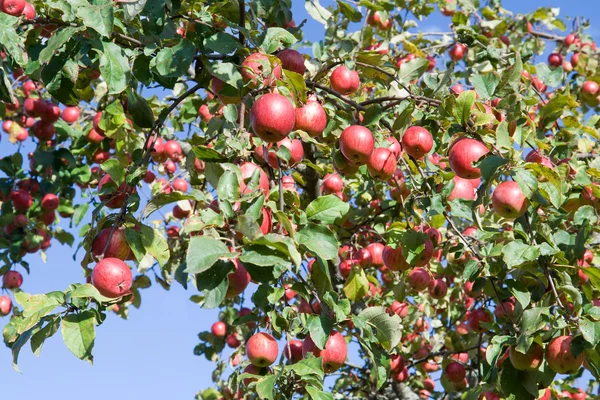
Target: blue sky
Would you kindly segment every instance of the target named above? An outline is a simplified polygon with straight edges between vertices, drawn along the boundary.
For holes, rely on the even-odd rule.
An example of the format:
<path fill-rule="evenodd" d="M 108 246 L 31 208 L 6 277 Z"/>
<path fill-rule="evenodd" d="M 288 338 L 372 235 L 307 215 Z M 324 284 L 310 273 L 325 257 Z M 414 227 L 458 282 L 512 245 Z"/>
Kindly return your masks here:
<path fill-rule="evenodd" d="M 211 324 L 218 319 L 215 310 L 202 310 L 188 299 L 195 291 L 186 291 L 176 283 L 168 293 L 156 285 L 142 293 L 142 306 L 140 310 L 132 309 L 127 322 L 110 313 L 106 322 L 98 328 L 94 351 L 96 363 L 92 366 L 75 358 L 63 344 L 59 333 L 45 343 L 40 359 L 33 356 L 28 346 L 22 350 L 19 363 L 22 374 L 12 371 L 10 350 L 0 345 L 0 392 L 3 398 L 35 399 L 33 398 L 104 400 L 114 398 L 191 399 L 198 390 L 209 386 L 213 365 L 204 359 L 193 355 L 193 348 L 198 343 L 197 332 L 209 330 Z M 65 289 L 71 282 L 82 282 L 81 267 L 72 259 L 73 249 L 54 243 L 48 252 L 48 263 L 42 263 L 38 255 L 27 255 L 27 261 L 31 264 L 32 276 L 25 276 L 23 289 L 33 294 Z M 593 1 L 539 0 L 512 0 L 503 2 L 506 9 L 519 13 L 531 11 L 540 6 L 560 7 L 562 17 L 582 15 L 594 21 L 600 19 L 600 9 L 591 5 Z M 298 24 L 306 17 L 305 38 L 311 42 L 321 40 L 324 31 L 322 25 L 310 19 L 304 9 L 304 1 L 294 0 L 294 19 Z M 419 25 L 426 30 L 447 30 L 449 19 L 437 14 Z M 2 157 L 15 149 L 5 140 L 0 149 Z M 590 31 L 598 42 L 597 28 Z M 7 320 L 0 320 L 0 327 Z"/>

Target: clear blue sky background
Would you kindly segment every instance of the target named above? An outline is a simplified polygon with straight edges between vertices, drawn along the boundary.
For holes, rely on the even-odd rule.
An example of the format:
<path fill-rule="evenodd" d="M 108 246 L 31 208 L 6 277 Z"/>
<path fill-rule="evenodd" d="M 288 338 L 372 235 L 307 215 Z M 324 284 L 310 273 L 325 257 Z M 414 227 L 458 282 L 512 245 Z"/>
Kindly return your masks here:
<path fill-rule="evenodd" d="M 184 291 L 178 284 L 174 284 L 170 292 L 166 292 L 157 285 L 143 291 L 141 310 L 131 309 L 129 319 L 125 321 L 113 314 L 98 328 L 94 351 L 95 361 L 93 366 L 74 357 L 63 344 L 59 333 L 45 343 L 40 359 L 32 355 L 29 346 L 24 347 L 20 357 L 21 375 L 12 370 L 10 349 L 0 345 L 0 399 L 69 399 L 103 400 L 115 398 L 144 399 L 191 399 L 198 390 L 209 386 L 213 365 L 201 357 L 194 356 L 192 350 L 198 342 L 197 333 L 208 329 L 217 318 L 216 310 L 203 310 L 188 300 L 195 290 Z M 23 289 L 30 293 L 45 293 L 66 288 L 71 282 L 82 282 L 81 267 L 72 259 L 73 249 L 54 243 L 48 252 L 48 261 L 45 265 L 37 255 L 27 255 L 27 261 L 31 264 L 32 276 L 25 276 Z M 584 16 L 595 22 L 600 21 L 600 10 L 592 0 L 581 1 L 565 0 L 509 0 L 503 2 L 505 8 L 517 13 L 528 12 L 542 6 L 561 7 L 561 16 Z M 322 25 L 311 20 L 304 9 L 304 1 L 294 0 L 294 18 L 297 23 L 308 18 L 304 31 L 306 39 L 311 42 L 320 40 L 324 32 Z M 436 13 L 420 25 L 421 29 L 433 31 L 446 30 L 450 20 Z M 0 152 L 3 156 L 15 150 L 4 136 Z M 589 31 L 598 43 L 600 34 L 594 24 Z M 0 328 L 7 321 L 0 319 Z"/>

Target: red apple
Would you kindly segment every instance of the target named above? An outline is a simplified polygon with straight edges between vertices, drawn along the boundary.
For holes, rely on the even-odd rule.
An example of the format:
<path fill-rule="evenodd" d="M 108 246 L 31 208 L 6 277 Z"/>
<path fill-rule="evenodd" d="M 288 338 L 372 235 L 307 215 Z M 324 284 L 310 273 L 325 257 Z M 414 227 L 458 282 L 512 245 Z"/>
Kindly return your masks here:
<path fill-rule="evenodd" d="M 279 351 L 277 341 L 270 335 L 263 332 L 259 332 L 250 337 L 246 344 L 246 352 L 248 358 L 252 364 L 258 367 L 268 367 L 276 361 Z"/>
<path fill-rule="evenodd" d="M 30 193 L 24 190 L 16 190 L 11 193 L 11 199 L 13 207 L 16 211 L 27 211 L 32 206 L 33 202 L 32 197 Z"/>
<path fill-rule="evenodd" d="M 597 96 L 600 90 L 600 86 L 597 82 L 588 80 L 583 83 L 582 88 L 582 93 L 584 97 L 588 97 L 589 98 Z"/>
<path fill-rule="evenodd" d="M 0 4 L 0 11 L 13 16 L 20 16 L 23 12 L 25 8 L 26 4 L 26 0 L 3 0 Z"/>
<path fill-rule="evenodd" d="M 112 209 L 116 209 L 122 207 L 126 200 L 131 189 L 124 183 L 110 193 L 104 194 L 100 194 L 99 197 L 102 202 L 106 202 L 105 206 Z M 101 193 L 103 186 L 107 184 L 111 184 L 115 187 L 115 184 L 109 174 L 103 176 L 100 180 L 98 184 L 98 192 Z M 135 191 L 135 188 L 132 189 Z"/>
<path fill-rule="evenodd" d="M 10 270 L 4 274 L 2 278 L 3 284 L 3 288 L 10 289 L 15 289 L 20 288 L 23 282 L 23 278 L 21 274 L 18 271 Z"/>
<path fill-rule="evenodd" d="M 317 137 L 322 134 L 327 125 L 327 115 L 324 109 L 318 101 L 309 99 L 304 106 L 295 109 L 295 130 L 302 130 L 308 133 L 312 137 Z"/>
<path fill-rule="evenodd" d="M 449 163 L 452 170 L 458 177 L 466 179 L 472 179 L 479 178 L 481 175 L 480 169 L 472 165 L 489 152 L 488 148 L 482 142 L 469 138 L 463 138 L 455 142 L 451 147 L 449 151 L 448 158 Z"/>
<path fill-rule="evenodd" d="M 92 142 L 93 143 L 101 143 L 106 137 L 102 134 L 101 134 L 93 128 L 91 128 L 87 136 L 88 141 Z"/>
<path fill-rule="evenodd" d="M 249 162 L 245 162 L 240 165 L 241 176 L 242 178 L 239 185 L 240 187 L 240 194 L 242 195 L 250 193 L 250 189 L 247 187 L 247 183 L 249 183 L 255 171 L 259 170 L 259 178 L 258 189 L 262 190 L 266 200 L 269 195 L 269 180 L 264 170 L 257 165 L 253 163 Z"/>
<path fill-rule="evenodd" d="M 551 68 L 557 68 L 562 65 L 563 61 L 563 57 L 561 54 L 557 53 L 551 53 L 548 57 L 548 63 Z"/>
<path fill-rule="evenodd" d="M 438 300 L 443 298 L 446 296 L 448 289 L 446 282 L 442 279 L 436 279 L 432 281 L 431 281 L 429 285 L 429 293 L 431 297 Z"/>
<path fill-rule="evenodd" d="M 516 346 L 510 346 L 509 350 L 509 354 L 510 360 L 514 368 L 518 370 L 537 370 L 541 364 L 543 360 L 544 356 L 544 352 L 542 347 L 534 341 L 526 353 L 522 353 L 516 350 Z"/>
<path fill-rule="evenodd" d="M 216 321 L 211 327 L 211 332 L 213 336 L 222 338 L 225 337 L 227 330 L 227 326 L 224 322 L 220 321 Z"/>
<path fill-rule="evenodd" d="M 418 126 L 412 126 L 407 129 L 402 138 L 402 147 L 407 154 L 416 159 L 421 159 L 430 152 L 433 146 L 433 139 L 431 133 L 425 128 Z"/>
<path fill-rule="evenodd" d="M 574 356 L 572 346 L 573 336 L 560 336 L 551 340 L 546 347 L 546 359 L 549 367 L 553 370 L 560 374 L 573 374 L 577 372 L 582 365 L 586 355 L 582 351 L 579 355 Z"/>
<path fill-rule="evenodd" d="M 103 254 L 103 258 L 116 258 L 122 260 L 128 259 L 131 251 L 124 232 L 120 229 L 105 228 L 101 230 L 93 240 L 91 248 L 91 255 L 98 261 Z"/>
<path fill-rule="evenodd" d="M 303 343 L 303 355 L 305 358 L 308 353 L 313 353 L 315 357 L 322 357 L 323 368 L 326 373 L 334 372 L 344 365 L 346 361 L 348 351 L 346 342 L 343 336 L 338 331 L 333 331 L 332 330 L 323 350 L 319 349 L 313 341 L 310 335 L 306 337 Z"/>
<path fill-rule="evenodd" d="M 365 164 L 368 160 L 374 149 L 374 140 L 372 132 L 368 129 L 359 125 L 353 125 L 346 128 L 342 133 L 339 139 L 339 144 L 340 150 L 344 157 L 352 163 L 357 164 Z"/>
<path fill-rule="evenodd" d="M 189 188 L 189 184 L 185 179 L 181 178 L 176 178 L 175 180 L 174 178 L 172 185 L 173 189 L 182 192 L 187 192 Z"/>
<path fill-rule="evenodd" d="M 170 140 L 165 142 L 163 147 L 163 151 L 166 156 L 174 162 L 179 162 L 183 157 L 182 148 L 178 141 L 174 140 Z"/>
<path fill-rule="evenodd" d="M 338 174 L 334 173 L 329 173 L 323 178 L 322 189 L 324 193 L 329 194 L 337 193 L 342 191 L 344 187 L 344 183 L 342 179 Z"/>
<path fill-rule="evenodd" d="M 245 82 L 249 82 L 249 87 L 253 88 L 257 87 L 260 83 L 264 83 L 264 86 L 270 86 L 274 84 L 276 80 L 281 79 L 281 65 L 278 60 L 272 63 L 271 60 L 267 55 L 257 52 L 250 55 L 242 62 L 240 72 L 244 81 Z"/>
<path fill-rule="evenodd" d="M 479 308 L 474 310 L 468 315 L 467 320 L 469 326 L 473 331 L 477 332 L 481 332 L 486 329 L 480 323 L 488 323 L 492 322 L 492 317 L 490 312 L 486 309 L 482 308 Z"/>
<path fill-rule="evenodd" d="M 277 56 L 281 61 L 284 69 L 295 72 L 303 76 L 306 71 L 305 60 L 303 55 L 297 51 L 292 49 L 286 49 L 279 52 Z"/>
<path fill-rule="evenodd" d="M 526 212 L 529 203 L 527 198 L 526 198 L 517 182 L 511 181 L 503 181 L 497 186 L 492 195 L 492 206 L 495 212 L 501 217 L 513 219 L 520 217 Z"/>
<path fill-rule="evenodd" d="M 470 180 L 464 179 L 454 175 L 453 179 L 454 183 L 454 187 L 451 192 L 448 196 L 448 201 L 451 201 L 455 199 L 462 199 L 470 201 L 475 200 L 476 192 Z"/>
<path fill-rule="evenodd" d="M 240 96 L 231 95 L 226 95 L 221 93 L 226 87 L 230 90 L 234 90 L 230 86 L 225 84 L 223 81 L 216 77 L 213 77 L 211 85 L 212 90 L 222 103 L 226 105 L 231 104 L 237 104 L 240 100 Z"/>
<path fill-rule="evenodd" d="M 366 249 L 369 253 L 371 256 L 371 261 L 372 265 L 377 266 L 383 266 L 384 264 L 382 255 L 385 247 L 386 246 L 381 243 L 374 242 L 376 243 L 374 243 L 369 244 L 366 248 Z"/>
<path fill-rule="evenodd" d="M 52 211 L 57 209 L 59 205 L 59 199 L 55 194 L 49 193 L 42 198 L 41 203 L 41 207 L 45 210 L 52 210 Z"/>
<path fill-rule="evenodd" d="M 461 60 L 466 54 L 468 50 L 467 46 L 461 43 L 457 43 L 451 47 L 449 51 L 450 58 L 454 61 L 456 62 Z"/>
<path fill-rule="evenodd" d="M 552 162 L 549 158 L 544 156 L 540 154 L 538 150 L 535 149 L 529 153 L 528 154 L 525 159 L 526 162 L 529 162 L 541 164 L 549 168 L 554 168 L 554 166 Z"/>
<path fill-rule="evenodd" d="M 303 342 L 299 340 L 291 340 L 286 345 L 283 352 L 285 357 L 293 363 L 295 363 L 303 359 Z"/>
<path fill-rule="evenodd" d="M 78 107 L 74 106 L 67 106 L 62 112 L 62 119 L 66 122 L 70 124 L 76 122 L 78 119 L 80 115 L 80 110 Z"/>
<path fill-rule="evenodd" d="M 450 381 L 455 382 L 461 382 L 465 380 L 466 374 L 466 370 L 464 366 L 460 363 L 455 361 L 452 361 L 446 366 L 445 371 L 446 375 Z"/>
<path fill-rule="evenodd" d="M 367 168 L 372 177 L 377 180 L 384 181 L 392 177 L 396 169 L 396 160 L 397 156 L 390 151 L 389 148 L 375 148 L 367 161 Z"/>
<path fill-rule="evenodd" d="M 340 65 L 335 69 L 331 75 L 330 79 L 331 87 L 337 92 L 343 95 L 349 95 L 355 93 L 359 89 L 360 85 L 360 78 L 358 72 L 354 70 L 350 70 L 344 65 Z"/>
<path fill-rule="evenodd" d="M 92 283 L 101 294 L 106 297 L 115 298 L 120 297 L 128 293 L 132 285 L 132 274 L 131 270 L 127 264 L 121 260 L 116 258 L 104 258 L 96 264 L 91 274 Z"/>
<path fill-rule="evenodd" d="M 408 285 L 412 288 L 417 291 L 422 291 L 428 288 L 431 280 L 431 276 L 429 272 L 425 269 L 420 267 L 416 267 L 409 274 L 407 279 L 408 281 Z"/>
<path fill-rule="evenodd" d="M 0 296 L 0 316 L 5 316 L 9 314 L 11 314 L 10 313 L 12 309 L 12 300 L 7 296 L 4 295 Z"/>
<path fill-rule="evenodd" d="M 235 267 L 235 271 L 228 274 L 229 285 L 227 290 L 226 297 L 229 298 L 234 297 L 242 293 L 246 288 L 250 282 L 251 278 L 244 266 L 238 259 L 234 259 L 233 262 Z"/>
<path fill-rule="evenodd" d="M 36 17 L 36 11 L 33 5 L 27 2 L 26 2 L 22 15 L 24 15 L 26 20 L 34 20 Z"/>
<path fill-rule="evenodd" d="M 405 271 L 411 268 L 410 264 L 407 263 L 403 255 L 401 246 L 399 246 L 395 249 L 389 246 L 385 246 L 382 252 L 382 258 L 384 265 L 388 268 L 393 271 Z"/>
<path fill-rule="evenodd" d="M 231 348 L 237 348 L 241 345 L 241 341 L 238 338 L 236 334 L 231 334 L 227 336 L 226 341 L 227 345 Z"/>
<path fill-rule="evenodd" d="M 270 143 L 275 143 L 287 137 L 294 128 L 295 122 L 295 111 L 293 106 L 286 96 L 275 93 L 269 93 L 260 97 L 253 105 L 250 112 L 250 122 L 254 133 L 264 141 Z"/>

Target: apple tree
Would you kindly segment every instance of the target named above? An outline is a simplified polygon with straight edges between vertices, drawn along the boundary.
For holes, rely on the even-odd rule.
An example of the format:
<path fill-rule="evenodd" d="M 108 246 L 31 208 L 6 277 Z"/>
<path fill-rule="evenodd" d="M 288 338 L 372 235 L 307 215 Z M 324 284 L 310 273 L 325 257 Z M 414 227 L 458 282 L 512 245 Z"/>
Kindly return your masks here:
<path fill-rule="evenodd" d="M 7 155 L 0 160 L 2 315 L 7 316 L 2 339 L 12 351 L 14 368 L 25 345 L 38 355 L 45 340 L 59 333 L 74 356 L 92 362 L 95 327 L 140 306 L 146 287 L 182 285 L 202 308 L 221 310 L 210 331 L 200 333 L 194 353 L 214 362 L 213 387 L 199 391 L 197 399 L 419 399 L 593 399 L 600 368 L 600 288 L 599 253 L 600 167 L 598 139 L 600 93 L 599 54 L 587 31 L 589 20 L 560 18 L 556 9 L 544 8 L 522 16 L 503 9 L 500 0 L 459 0 L 305 1 L 306 12 L 325 27 L 325 37 L 311 43 L 303 38 L 304 21 L 293 21 L 291 0 L 129 1 L 93 0 L 0 0 L 0 113 Z M 57 244 L 72 246 L 82 269 L 82 281 L 46 294 L 27 294 L 28 257 Z M 443 33 L 419 30 L 432 13 L 444 14 L 448 28 Z M 594 377 L 581 388 L 574 383 L 581 377 Z"/>

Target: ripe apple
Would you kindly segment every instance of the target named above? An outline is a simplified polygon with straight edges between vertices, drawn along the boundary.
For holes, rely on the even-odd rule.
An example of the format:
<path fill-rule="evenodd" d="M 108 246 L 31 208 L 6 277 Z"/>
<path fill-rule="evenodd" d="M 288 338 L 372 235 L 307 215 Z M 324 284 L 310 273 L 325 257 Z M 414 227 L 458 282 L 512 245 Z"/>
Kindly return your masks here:
<path fill-rule="evenodd" d="M 93 143 L 101 143 L 106 137 L 102 134 L 97 131 L 93 128 L 91 128 L 87 136 L 88 141 L 92 142 Z"/>
<path fill-rule="evenodd" d="M 568 47 L 575 43 L 576 39 L 577 38 L 575 34 L 572 33 L 565 36 L 563 43 Z"/>
<path fill-rule="evenodd" d="M 452 361 L 447 365 L 445 369 L 445 373 L 449 380 L 453 382 L 461 382 L 465 379 L 466 375 L 466 371 L 465 367 L 460 362 Z"/>
<path fill-rule="evenodd" d="M 243 373 L 254 375 L 264 376 L 270 373 L 270 368 L 261 368 L 256 366 L 252 364 L 248 364 L 243 371 Z M 243 380 L 243 384 L 247 387 L 252 383 L 257 381 L 259 379 L 257 378 L 244 378 Z"/>
<path fill-rule="evenodd" d="M 548 57 L 548 63 L 551 68 L 557 68 L 562 65 L 563 61 L 563 57 L 561 54 L 557 53 L 551 53 Z"/>
<path fill-rule="evenodd" d="M 402 148 L 398 140 L 393 136 L 387 136 L 386 141 L 391 144 L 386 148 L 389 150 L 393 153 L 396 158 L 399 158 L 402 153 Z"/>
<path fill-rule="evenodd" d="M 304 151 L 302 143 L 299 139 L 293 139 L 285 138 L 280 141 L 276 143 L 278 150 L 282 146 L 288 148 L 290 155 L 290 159 L 288 165 L 291 167 L 295 166 L 297 163 L 301 162 L 304 157 Z M 279 168 L 278 167 L 277 157 L 269 157 L 269 163 L 273 169 Z"/>
<path fill-rule="evenodd" d="M 211 332 L 213 336 L 222 338 L 225 337 L 227 330 L 227 326 L 224 322 L 220 321 L 216 321 L 218 322 L 213 323 L 211 327 Z"/>
<path fill-rule="evenodd" d="M 478 400 L 500 400 L 500 399 L 499 395 L 493 392 L 485 391 L 487 392 L 483 392 L 479 397 Z"/>
<path fill-rule="evenodd" d="M 33 203 L 32 197 L 30 193 L 24 190 L 16 190 L 11 193 L 10 197 L 13 205 L 13 208 L 17 211 L 25 211 L 29 210 Z"/>
<path fill-rule="evenodd" d="M 431 297 L 438 300 L 444 298 L 447 293 L 448 289 L 446 282 L 442 279 L 438 278 L 430 282 L 429 287 L 429 293 Z"/>
<path fill-rule="evenodd" d="M 465 90 L 462 84 L 456 84 L 450 88 L 451 91 L 456 95 L 457 95 L 461 94 Z"/>
<path fill-rule="evenodd" d="M 285 357 L 293 363 L 295 363 L 303 359 L 303 342 L 295 339 L 290 341 L 286 345 L 283 352 Z"/>
<path fill-rule="evenodd" d="M 367 22 L 371 27 L 378 28 L 382 30 L 389 30 L 392 26 L 392 22 L 389 18 L 384 21 L 382 21 L 382 19 L 381 15 L 378 10 L 374 12 L 370 13 L 369 14 L 367 18 Z"/>
<path fill-rule="evenodd" d="M 124 233 L 121 229 L 106 228 L 101 230 L 93 240 L 91 248 L 91 253 L 94 259 L 98 260 L 104 251 L 104 258 L 116 258 L 122 260 L 126 260 L 130 255 L 131 250 Z M 110 236 L 110 241 L 107 247 L 107 243 Z M 112 237 L 110 235 L 112 230 Z"/>
<path fill-rule="evenodd" d="M 183 157 L 182 148 L 178 141 L 174 140 L 170 140 L 165 142 L 163 147 L 163 151 L 166 156 L 174 162 L 179 162 Z"/>
<path fill-rule="evenodd" d="M 579 58 L 579 53 L 574 53 L 571 58 L 571 60 L 570 62 L 573 68 L 577 67 Z"/>
<path fill-rule="evenodd" d="M 462 199 L 470 201 L 475 200 L 476 192 L 470 180 L 461 178 L 458 176 L 454 176 L 453 179 L 454 183 L 454 187 L 451 192 L 448 196 L 448 201 L 451 201 L 455 199 Z"/>
<path fill-rule="evenodd" d="M 388 148 L 375 148 L 367 161 L 367 168 L 372 177 L 377 180 L 384 181 L 392 177 L 396 169 L 396 160 L 397 158 L 393 152 Z"/>
<path fill-rule="evenodd" d="M 23 282 L 23 278 L 21 274 L 18 271 L 10 270 L 4 274 L 2 278 L 3 284 L 3 288 L 10 289 L 15 289 L 20 288 Z"/>
<path fill-rule="evenodd" d="M 71 124 L 77 121 L 80 115 L 80 111 L 79 107 L 73 106 L 67 106 L 62 112 L 62 119 L 69 124 Z"/>
<path fill-rule="evenodd" d="M 477 140 L 469 138 L 463 138 L 455 142 L 450 148 L 448 156 L 448 160 L 451 168 L 454 173 L 461 178 L 468 179 L 480 178 L 481 174 L 479 167 L 475 167 L 472 165 L 489 152 L 489 151 L 486 145 Z"/>
<path fill-rule="evenodd" d="M 102 202 L 106 202 L 106 207 L 113 209 L 121 208 L 127 199 L 130 189 L 124 182 L 122 185 L 115 189 L 115 191 L 107 194 L 100 194 L 99 197 Z M 106 174 L 100 180 L 98 184 L 98 192 L 101 193 L 104 185 L 109 184 L 116 186 L 110 175 Z M 132 189 L 135 191 L 135 188 Z"/>
<path fill-rule="evenodd" d="M 181 178 L 176 178 L 175 180 L 174 178 L 172 185 L 173 189 L 182 192 L 187 192 L 189 188 L 189 184 L 185 179 Z"/>
<path fill-rule="evenodd" d="M 3 0 L 0 4 L 0 11 L 13 16 L 20 16 L 23 12 L 26 5 L 26 0 Z"/>
<path fill-rule="evenodd" d="M 344 187 L 344 183 L 342 179 L 338 174 L 334 173 L 329 173 L 323 178 L 323 182 L 321 187 L 324 193 L 329 194 L 337 193 L 342 191 Z"/>
<path fill-rule="evenodd" d="M 493 319 L 490 312 L 486 309 L 482 308 L 479 308 L 472 311 L 468 316 L 467 321 L 469 326 L 472 330 L 476 332 L 480 332 L 485 331 L 484 327 L 479 324 L 484 323 L 490 323 Z"/>
<path fill-rule="evenodd" d="M 101 294 L 106 297 L 115 298 L 120 297 L 128 293 L 132 285 L 132 272 L 128 265 L 122 260 L 115 258 L 104 258 L 96 264 L 91 274 L 92 283 Z"/>
<path fill-rule="evenodd" d="M 327 115 L 324 109 L 318 101 L 309 99 L 304 106 L 295 109 L 295 130 L 302 130 L 308 133 L 312 137 L 317 137 L 322 134 L 327 125 Z"/>
<path fill-rule="evenodd" d="M 573 355 L 572 344 L 573 336 L 560 336 L 551 340 L 546 347 L 546 359 L 549 367 L 553 370 L 560 374 L 573 374 L 577 372 L 584 362 L 585 356 L 583 352 L 576 356 Z"/>
<path fill-rule="evenodd" d="M 529 153 L 528 154 L 525 159 L 526 162 L 529 162 L 541 164 L 549 168 L 554 168 L 554 166 L 552 162 L 549 158 L 544 156 L 540 154 L 538 150 L 535 149 Z"/>
<path fill-rule="evenodd" d="M 393 271 L 406 271 L 412 267 L 407 263 L 403 255 L 401 246 L 399 246 L 395 249 L 389 246 L 385 246 L 382 252 L 382 258 L 384 265 L 388 268 Z"/>
<path fill-rule="evenodd" d="M 349 95 L 355 93 L 359 89 L 360 85 L 360 78 L 358 72 L 354 70 L 350 70 L 344 65 L 339 65 L 332 73 L 330 79 L 331 87 L 337 92 L 343 95 Z"/>
<path fill-rule="evenodd" d="M 53 124 L 42 121 L 44 120 L 40 120 L 35 122 L 32 128 L 35 137 L 41 141 L 52 140 L 54 136 L 55 132 L 55 128 Z"/>
<path fill-rule="evenodd" d="M 537 343 L 533 342 L 529 349 L 526 353 L 522 353 L 516 350 L 516 346 L 510 346 L 509 350 L 509 354 L 510 360 L 514 368 L 518 370 L 537 370 L 541 364 L 543 360 L 544 356 L 544 351 L 542 347 Z"/>
<path fill-rule="evenodd" d="M 210 122 L 210 121 L 213 117 L 207 105 L 206 104 L 202 104 L 199 108 L 198 110 L 198 114 L 203 122 L 206 123 Z"/>
<path fill-rule="evenodd" d="M 9 314 L 11 314 L 10 313 L 12 309 L 12 300 L 7 296 L 4 295 L 0 296 L 0 316 L 5 316 Z"/>
<path fill-rule="evenodd" d="M 227 336 L 226 341 L 227 345 L 231 348 L 237 348 L 241 345 L 241 341 L 238 338 L 236 334 L 231 334 Z"/>
<path fill-rule="evenodd" d="M 492 195 L 492 206 L 495 212 L 500 216 L 505 218 L 514 219 L 523 215 L 527 210 L 529 203 L 527 198 L 526 198 L 517 182 L 511 181 L 503 181 L 497 186 Z"/>
<path fill-rule="evenodd" d="M 359 165 L 365 164 L 368 160 L 374 149 L 374 140 L 372 132 L 368 128 L 358 125 L 351 125 L 343 131 L 339 139 L 339 148 L 344 157 L 352 163 Z"/>
<path fill-rule="evenodd" d="M 241 175 L 242 179 L 239 184 L 240 188 L 240 194 L 242 195 L 247 194 L 251 192 L 247 185 L 250 181 L 254 173 L 254 172 L 258 170 L 259 176 L 258 189 L 262 190 L 266 200 L 269 195 L 269 180 L 264 170 L 257 165 L 253 163 L 249 162 L 243 162 L 240 166 Z"/>
<path fill-rule="evenodd" d="M 144 182 L 149 184 L 155 181 L 156 176 L 152 171 L 148 170 L 143 180 Z"/>
<path fill-rule="evenodd" d="M 270 335 L 263 332 L 259 332 L 250 337 L 246 344 L 246 352 L 248 358 L 252 364 L 258 367 L 268 367 L 276 361 L 278 354 L 278 345 L 276 340 Z"/>
<path fill-rule="evenodd" d="M 269 93 L 260 97 L 253 105 L 250 112 L 250 122 L 254 133 L 264 141 L 268 143 L 275 143 L 287 137 L 294 128 L 295 122 L 295 111 L 293 106 L 286 96 L 275 93 Z"/>
<path fill-rule="evenodd" d="M 297 51 L 292 49 L 284 49 L 277 54 L 277 57 L 280 59 L 284 69 L 295 72 L 303 76 L 306 71 L 305 60 L 303 55 Z"/>
<path fill-rule="evenodd" d="M 264 54 L 256 52 L 245 58 L 241 65 L 240 73 L 244 81 L 245 82 L 249 82 L 249 88 L 256 88 L 260 83 L 264 83 L 264 86 L 270 86 L 274 84 L 276 80 L 281 79 L 281 65 L 279 60 L 272 63 L 270 58 Z"/>
<path fill-rule="evenodd" d="M 467 46 L 461 43 L 457 43 L 451 47 L 449 51 L 450 58 L 455 62 L 457 62 L 461 60 L 466 54 L 468 50 Z"/>
<path fill-rule="evenodd" d="M 593 98 L 594 98 L 599 94 L 600 88 L 599 84 L 597 82 L 588 80 L 584 82 L 581 88 L 583 97 L 588 99 Z"/>
<path fill-rule="evenodd" d="M 242 263 L 236 258 L 233 262 L 236 270 L 228 274 L 228 287 L 226 295 L 227 298 L 231 298 L 236 296 L 242 293 L 246 288 L 250 282 L 251 278 L 249 274 Z"/>
<path fill-rule="evenodd" d="M 26 2 L 22 15 L 24 15 L 26 20 L 34 20 L 36 17 L 36 12 L 35 7 L 31 4 L 27 2 Z"/>
<path fill-rule="evenodd" d="M 402 147 L 407 154 L 416 159 L 421 159 L 430 152 L 433 146 L 433 139 L 431 133 L 425 128 L 418 126 L 412 126 L 407 129 L 402 138 Z"/>
<path fill-rule="evenodd" d="M 58 198 L 55 194 L 49 193 L 45 195 L 44 196 L 41 201 L 41 207 L 46 210 L 55 210 L 57 209 L 59 205 L 59 200 Z"/>
<path fill-rule="evenodd" d="M 422 291 L 428 288 L 431 281 L 431 276 L 428 270 L 424 268 L 418 267 L 412 270 L 409 274 L 407 279 L 408 281 L 408 285 L 412 288 L 417 291 Z"/>
<path fill-rule="evenodd" d="M 408 308 L 408 304 L 404 303 L 401 303 L 395 300 L 394 301 L 391 306 L 391 311 L 398 315 L 399 317 L 404 318 L 409 315 L 408 314 L 409 310 Z"/>
<path fill-rule="evenodd" d="M 313 341 L 310 335 L 306 337 L 303 343 L 303 356 L 306 357 L 308 353 L 313 353 L 315 357 L 322 357 L 323 368 L 326 373 L 334 372 L 344 365 L 346 361 L 348 351 L 346 342 L 343 336 L 339 332 L 332 330 L 323 350 L 319 349 Z"/>

